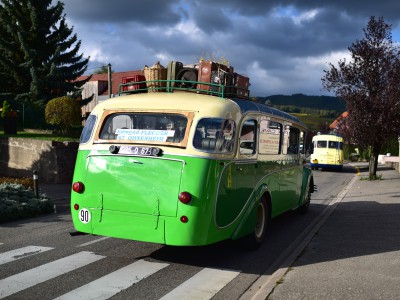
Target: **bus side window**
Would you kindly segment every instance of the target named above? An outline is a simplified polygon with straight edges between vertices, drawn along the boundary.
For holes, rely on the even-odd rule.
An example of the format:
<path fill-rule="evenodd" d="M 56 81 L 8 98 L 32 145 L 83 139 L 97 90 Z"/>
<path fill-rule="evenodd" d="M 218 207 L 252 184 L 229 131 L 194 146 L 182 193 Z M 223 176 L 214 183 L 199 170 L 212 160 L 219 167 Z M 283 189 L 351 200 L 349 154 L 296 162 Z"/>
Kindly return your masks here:
<path fill-rule="evenodd" d="M 257 133 L 256 135 L 257 129 L 257 121 L 253 119 L 245 121 L 242 127 L 240 135 L 240 154 L 250 154 L 252 155 L 256 153 L 256 143 Z"/>
<path fill-rule="evenodd" d="M 300 131 L 299 129 L 294 127 L 290 127 L 289 138 L 289 144 L 287 150 L 287 154 L 297 154 L 299 153 L 300 135 Z"/>
<path fill-rule="evenodd" d="M 277 122 L 265 119 L 260 120 L 259 146 L 259 154 L 280 154 L 282 149 L 282 142 L 283 136 L 282 131 L 283 125 Z"/>

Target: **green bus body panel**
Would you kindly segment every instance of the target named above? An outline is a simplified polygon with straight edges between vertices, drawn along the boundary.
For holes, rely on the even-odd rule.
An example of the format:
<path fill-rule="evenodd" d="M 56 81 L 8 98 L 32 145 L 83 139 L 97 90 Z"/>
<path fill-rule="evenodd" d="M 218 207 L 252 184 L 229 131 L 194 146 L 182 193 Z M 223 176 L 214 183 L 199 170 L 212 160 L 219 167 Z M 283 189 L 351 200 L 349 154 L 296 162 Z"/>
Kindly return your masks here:
<path fill-rule="evenodd" d="M 225 168 L 221 178 L 219 192 L 216 204 L 216 222 L 218 226 L 225 227 L 232 223 L 239 215 L 245 206 L 253 192 L 255 181 L 255 164 L 242 164 L 238 165 L 231 163 Z"/>
<path fill-rule="evenodd" d="M 87 174 L 85 180 L 85 184 L 87 187 L 85 194 L 88 200 L 97 198 L 100 193 L 103 197 L 102 209 L 107 210 L 118 211 L 167 216 L 176 216 L 177 205 L 180 182 L 183 166 L 181 161 L 164 160 L 150 157 L 115 156 L 105 155 L 89 155 L 87 165 Z"/>
<path fill-rule="evenodd" d="M 241 160 L 243 161 L 210 159 L 198 157 L 165 155 L 158 158 L 114 155 L 92 151 L 78 150 L 73 182 L 80 181 L 84 183 L 85 189 L 83 193 L 71 193 L 71 211 L 73 223 L 77 231 L 133 240 L 172 245 L 204 245 L 231 238 L 235 239 L 250 233 L 254 229 L 256 208 L 259 200 L 267 192 L 270 196 L 272 206 L 271 217 L 301 205 L 303 196 L 302 187 L 307 181 L 303 176 L 310 176 L 299 163 L 299 159 L 269 161 Z M 78 204 L 80 209 L 85 208 L 91 212 L 91 221 L 85 224 L 79 220 L 79 211 L 74 209 L 74 204 Z M 188 204 L 179 203 L 178 194 L 184 190 L 192 194 L 192 201 Z M 180 220 L 181 216 L 187 216 L 188 222 L 183 224 Z"/>
<path fill-rule="evenodd" d="M 73 192 L 71 199 L 71 210 L 73 222 L 77 231 L 129 239 L 174 245 L 203 245 L 219 241 L 230 237 L 234 228 L 223 230 L 216 228 L 214 218 L 214 206 L 218 182 L 222 168 L 219 161 L 192 157 L 173 157 L 155 158 L 145 157 L 101 155 L 80 150 L 78 152 L 73 182 L 80 181 L 85 184 L 85 191 L 81 194 Z M 80 222 L 78 212 L 73 208 L 74 204 L 79 204 L 80 208 L 87 208 L 92 214 L 91 221 L 87 224 Z M 177 197 L 182 190 L 192 193 L 192 201 L 187 205 L 180 203 Z M 188 223 L 182 223 L 179 218 L 184 215 L 189 219 Z M 141 162 L 141 164 L 129 162 L 129 159 Z"/>

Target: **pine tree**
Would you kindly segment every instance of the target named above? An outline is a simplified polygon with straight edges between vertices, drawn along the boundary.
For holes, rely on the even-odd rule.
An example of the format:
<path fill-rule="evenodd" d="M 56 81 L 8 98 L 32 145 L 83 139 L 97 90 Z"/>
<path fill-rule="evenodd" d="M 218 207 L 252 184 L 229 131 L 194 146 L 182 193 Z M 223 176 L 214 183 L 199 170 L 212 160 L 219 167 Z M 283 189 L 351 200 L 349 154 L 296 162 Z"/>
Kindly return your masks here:
<path fill-rule="evenodd" d="M 16 103 L 35 104 L 44 109 L 45 104 L 51 99 L 69 94 L 77 96 L 82 86 L 88 79 L 81 81 L 76 81 L 86 70 L 90 58 L 83 58 L 83 54 L 79 54 L 81 43 L 73 32 L 73 28 L 69 28 L 65 19 L 64 4 L 59 1 L 53 5 L 51 0 L 1 0 L 0 5 L 0 75 L 2 79 L 0 83 L 0 96 L 12 100 Z"/>

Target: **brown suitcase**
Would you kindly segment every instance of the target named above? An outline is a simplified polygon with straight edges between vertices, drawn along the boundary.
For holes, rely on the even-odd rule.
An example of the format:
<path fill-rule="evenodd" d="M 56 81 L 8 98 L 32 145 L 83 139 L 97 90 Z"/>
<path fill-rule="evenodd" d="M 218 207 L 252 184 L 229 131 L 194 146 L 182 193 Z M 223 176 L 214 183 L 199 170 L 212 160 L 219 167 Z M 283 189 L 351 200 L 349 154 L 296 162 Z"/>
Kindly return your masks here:
<path fill-rule="evenodd" d="M 204 82 L 213 84 L 214 85 L 200 84 L 198 86 L 199 92 L 205 92 L 209 91 L 213 94 L 222 93 L 222 86 L 226 84 L 225 79 L 226 75 L 234 68 L 227 67 L 226 65 L 210 61 L 201 61 L 199 68 L 199 73 L 198 77 L 200 82 Z"/>
<path fill-rule="evenodd" d="M 224 92 L 224 97 L 228 98 L 230 97 L 234 97 L 234 96 L 236 93 L 236 89 L 234 86 L 234 68 L 231 66 L 230 66 L 224 77 L 224 87 L 225 85 Z"/>
<path fill-rule="evenodd" d="M 207 83 L 211 83 L 211 81 L 212 71 L 214 71 L 218 70 L 216 63 L 215 63 L 211 61 L 202 60 L 200 62 L 198 74 L 198 81 L 201 82 Z M 206 92 L 210 90 L 210 85 L 207 84 L 203 84 L 199 83 L 197 87 L 200 93 L 201 92 Z"/>
<path fill-rule="evenodd" d="M 249 82 L 249 78 L 240 74 L 235 73 L 234 80 L 235 85 L 236 89 L 236 94 L 238 98 L 248 99 L 249 97 L 249 88 L 250 84 Z"/>

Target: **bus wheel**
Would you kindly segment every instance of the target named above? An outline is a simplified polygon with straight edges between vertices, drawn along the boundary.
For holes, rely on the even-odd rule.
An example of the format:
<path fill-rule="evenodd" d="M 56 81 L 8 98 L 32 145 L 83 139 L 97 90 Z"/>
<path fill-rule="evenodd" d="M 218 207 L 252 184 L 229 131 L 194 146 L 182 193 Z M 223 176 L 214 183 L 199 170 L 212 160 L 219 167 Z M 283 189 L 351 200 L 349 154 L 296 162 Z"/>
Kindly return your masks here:
<path fill-rule="evenodd" d="M 252 233 L 242 239 L 242 243 L 246 248 L 251 250 L 256 249 L 261 245 L 265 237 L 267 229 L 269 222 L 269 212 L 267 203 L 266 198 L 262 197 L 258 205 L 256 213 L 256 220 L 254 229 Z"/>
<path fill-rule="evenodd" d="M 310 186 L 307 191 L 305 197 L 304 202 L 298 209 L 298 211 L 302 214 L 306 214 L 308 211 L 310 205 L 311 195 L 310 190 Z"/>
<path fill-rule="evenodd" d="M 311 194 L 314 190 L 314 181 L 312 175 L 311 177 L 308 184 L 306 193 L 305 198 L 302 205 L 298 208 L 298 211 L 302 214 L 303 214 L 307 213 L 310 205 L 311 198 Z"/>

